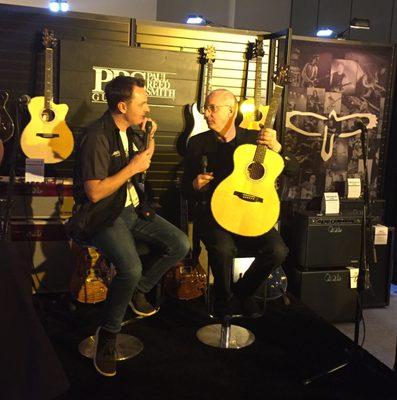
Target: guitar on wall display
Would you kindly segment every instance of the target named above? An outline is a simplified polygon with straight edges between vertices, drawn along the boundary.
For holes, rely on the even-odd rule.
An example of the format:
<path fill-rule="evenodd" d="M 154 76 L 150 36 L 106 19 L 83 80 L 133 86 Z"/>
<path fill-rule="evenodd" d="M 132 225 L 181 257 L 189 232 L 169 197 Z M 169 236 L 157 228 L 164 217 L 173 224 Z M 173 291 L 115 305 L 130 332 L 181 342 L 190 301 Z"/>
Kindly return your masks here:
<path fill-rule="evenodd" d="M 0 142 L 4 143 L 10 139 L 13 135 L 14 131 L 14 124 L 12 119 L 6 109 L 6 104 L 9 98 L 9 94 L 5 91 L 0 91 Z"/>
<path fill-rule="evenodd" d="M 190 111 L 194 120 L 194 124 L 192 130 L 187 139 L 187 143 L 191 137 L 195 135 L 208 130 L 209 129 L 204 117 L 202 109 L 206 98 L 212 89 L 211 84 L 213 72 L 213 64 L 215 61 L 215 57 L 216 51 L 214 46 L 208 46 L 205 48 L 200 48 L 200 56 L 201 62 L 206 69 L 206 76 L 203 80 L 202 85 L 200 91 L 199 98 L 198 102 L 193 104 Z"/>
<path fill-rule="evenodd" d="M 277 221 L 280 209 L 280 203 L 275 186 L 275 181 L 284 168 L 283 158 L 277 153 L 269 149 L 264 145 L 243 144 L 237 147 L 234 153 L 234 171 L 218 185 L 213 194 L 211 201 L 211 209 L 214 217 L 218 224 L 228 231 L 239 235 L 252 237 L 261 235 L 269 231 Z M 274 122 L 288 72 L 288 68 L 281 68 L 274 76 L 275 88 L 263 128 L 264 129 L 273 127 Z"/>
<path fill-rule="evenodd" d="M 241 110 L 241 107 L 247 99 L 248 76 L 249 74 L 249 65 L 250 61 L 254 58 L 254 48 L 255 44 L 252 42 L 248 42 L 247 47 L 247 49 L 245 53 L 245 68 L 243 79 L 242 90 L 242 94 L 239 101 L 238 110 L 235 123 L 238 127 L 242 121 L 243 117 L 243 114 Z"/>
<path fill-rule="evenodd" d="M 246 100 L 240 105 L 240 111 L 243 115 L 243 119 L 239 126 L 246 129 L 260 130 L 262 125 L 264 125 L 269 106 L 263 106 L 261 103 L 261 93 L 262 71 L 262 58 L 264 55 L 263 44 L 263 40 L 256 40 L 252 50 L 253 58 L 256 58 L 255 76 L 254 97 L 255 98 Z"/>
<path fill-rule="evenodd" d="M 73 134 L 65 122 L 65 118 L 69 107 L 65 104 L 55 104 L 53 101 L 53 49 L 56 43 L 55 35 L 46 28 L 43 34 L 43 43 L 45 47 L 45 77 L 44 96 L 33 97 L 28 105 L 28 109 L 31 117 L 30 121 L 23 131 L 21 138 L 21 146 L 24 153 L 28 158 L 35 158 L 44 159 L 44 163 L 49 164 L 58 163 L 67 159 L 73 151 L 74 143 Z"/>

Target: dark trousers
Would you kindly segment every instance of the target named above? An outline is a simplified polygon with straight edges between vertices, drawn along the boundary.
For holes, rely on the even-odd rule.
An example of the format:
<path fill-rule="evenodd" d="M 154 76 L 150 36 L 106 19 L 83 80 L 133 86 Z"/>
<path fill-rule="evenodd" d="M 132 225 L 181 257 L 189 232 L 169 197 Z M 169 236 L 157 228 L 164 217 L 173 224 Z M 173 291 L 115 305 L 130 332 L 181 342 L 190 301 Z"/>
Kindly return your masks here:
<path fill-rule="evenodd" d="M 120 329 L 122 320 L 135 288 L 145 293 L 149 292 L 158 282 L 164 274 L 186 255 L 190 247 L 189 240 L 184 233 L 169 222 L 156 214 L 152 220 L 144 220 L 137 215 L 133 206 L 125 207 L 112 226 L 103 229 L 94 236 L 91 241 L 95 246 L 102 250 L 108 259 L 115 265 L 116 275 L 110 285 L 103 317 L 102 327 L 111 332 L 117 333 Z M 156 257 L 154 257 L 151 264 L 142 271 L 142 264 L 135 246 L 135 238 L 150 245 L 154 249 Z"/>
<path fill-rule="evenodd" d="M 284 261 L 288 253 L 288 249 L 278 231 L 274 228 L 262 236 L 254 237 L 245 237 L 233 234 L 223 229 L 213 221 L 209 220 L 200 222 L 200 236 L 207 249 L 208 255 L 208 260 L 214 276 L 214 286 L 217 299 L 228 299 L 232 296 L 232 292 L 230 284 L 230 275 L 232 267 L 233 258 L 238 257 L 255 257 L 254 261 L 244 275 L 239 281 L 237 286 L 240 296 L 250 296 L 270 274 L 273 269 Z"/>

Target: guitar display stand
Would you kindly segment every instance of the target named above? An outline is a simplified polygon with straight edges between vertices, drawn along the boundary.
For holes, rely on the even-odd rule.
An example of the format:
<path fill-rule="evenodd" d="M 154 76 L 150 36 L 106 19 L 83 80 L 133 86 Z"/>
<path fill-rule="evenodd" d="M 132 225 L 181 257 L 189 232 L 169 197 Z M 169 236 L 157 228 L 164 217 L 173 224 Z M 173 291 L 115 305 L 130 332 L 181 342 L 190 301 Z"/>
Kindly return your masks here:
<path fill-rule="evenodd" d="M 202 343 L 213 347 L 227 349 L 238 349 L 246 347 L 253 343 L 255 340 L 255 335 L 249 330 L 243 327 L 231 324 L 231 319 L 240 318 L 243 316 L 239 314 L 240 315 L 234 315 L 230 318 L 225 318 L 220 321 L 220 323 L 216 324 L 207 325 L 199 329 L 196 333 L 198 340 Z M 207 294 L 206 299 L 210 317 L 212 318 L 216 318 L 211 311 L 209 272 L 207 275 Z M 228 276 L 229 285 L 231 285 L 233 273 L 233 268 L 230 268 L 229 278 Z"/>

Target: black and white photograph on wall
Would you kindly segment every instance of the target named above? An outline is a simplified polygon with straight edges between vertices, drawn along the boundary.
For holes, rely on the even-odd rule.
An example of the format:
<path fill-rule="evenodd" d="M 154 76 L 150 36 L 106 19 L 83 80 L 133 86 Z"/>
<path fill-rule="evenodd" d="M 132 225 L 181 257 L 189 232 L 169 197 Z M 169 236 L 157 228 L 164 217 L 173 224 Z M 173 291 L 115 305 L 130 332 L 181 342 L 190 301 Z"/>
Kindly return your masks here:
<path fill-rule="evenodd" d="M 371 195 L 375 198 L 381 189 L 382 166 L 378 159 L 385 144 L 385 134 L 390 96 L 392 65 L 392 50 L 390 46 L 347 43 L 340 44 L 335 41 L 307 40 L 292 40 L 291 59 L 293 75 L 293 83 L 287 93 L 286 127 L 283 146 L 299 160 L 301 171 L 298 178 L 287 182 L 287 188 L 282 192 L 283 200 L 300 199 L 308 199 L 321 195 L 326 191 L 337 191 L 344 194 L 341 188 L 345 186 L 347 178 L 354 177 L 364 178 L 362 155 L 360 122 L 365 124 L 368 151 L 367 162 Z"/>

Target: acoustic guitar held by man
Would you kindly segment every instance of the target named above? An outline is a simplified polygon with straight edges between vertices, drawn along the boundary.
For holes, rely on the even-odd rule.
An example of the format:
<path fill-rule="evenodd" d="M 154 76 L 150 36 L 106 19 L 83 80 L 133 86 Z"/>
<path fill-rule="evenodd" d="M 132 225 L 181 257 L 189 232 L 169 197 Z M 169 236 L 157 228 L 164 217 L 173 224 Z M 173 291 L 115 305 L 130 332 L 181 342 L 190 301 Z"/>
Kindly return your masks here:
<path fill-rule="evenodd" d="M 269 275 L 275 266 L 280 265 L 286 257 L 288 250 L 277 230 L 273 228 L 263 235 L 250 237 L 238 235 L 223 228 L 217 223 L 211 211 L 210 205 L 212 194 L 220 183 L 233 172 L 233 155 L 238 146 L 248 144 L 258 144 L 265 145 L 272 153 L 276 153 L 283 158 L 285 166 L 283 172 L 288 175 L 294 175 L 298 169 L 297 161 L 283 152 L 282 147 L 277 138 L 276 131 L 272 129 L 267 129 L 260 131 L 248 130 L 235 126 L 237 103 L 235 96 L 229 91 L 222 89 L 217 89 L 209 94 L 205 103 L 205 116 L 209 130 L 197 135 L 190 140 L 185 159 L 185 166 L 182 182 L 182 189 L 185 195 L 199 202 L 198 211 L 196 222 L 199 226 L 200 236 L 206 247 L 214 278 L 215 297 L 214 310 L 219 317 L 224 317 L 241 311 L 247 316 L 259 316 L 261 312 L 253 297 L 254 292 Z M 256 259 L 232 289 L 229 284 L 228 278 L 233 258 L 240 253 L 248 253 Z M 226 199 L 222 207 L 227 208 L 231 206 Z M 258 217 L 252 214 L 252 219 Z"/>

